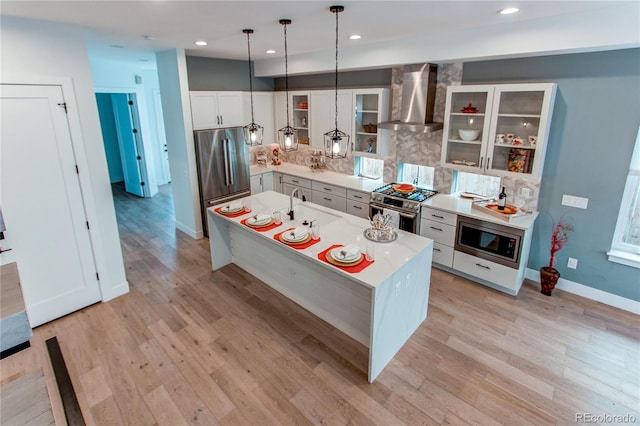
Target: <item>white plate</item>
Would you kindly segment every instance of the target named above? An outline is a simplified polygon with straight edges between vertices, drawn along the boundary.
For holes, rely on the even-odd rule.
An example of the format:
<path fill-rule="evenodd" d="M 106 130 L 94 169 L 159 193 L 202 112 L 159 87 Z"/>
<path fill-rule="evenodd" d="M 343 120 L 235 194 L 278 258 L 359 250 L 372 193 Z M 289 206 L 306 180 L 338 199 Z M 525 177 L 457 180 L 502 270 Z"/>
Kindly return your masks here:
<path fill-rule="evenodd" d="M 291 237 L 290 232 L 293 232 L 291 231 L 286 231 L 280 235 L 283 237 L 281 238 L 289 242 L 297 242 L 302 241 L 308 237 L 308 233 L 304 233 L 300 235 L 296 238 Z"/>
<path fill-rule="evenodd" d="M 257 220 L 253 217 L 250 217 L 247 221 L 250 225 L 259 226 L 257 225 L 262 225 L 268 223 L 271 219 L 271 217 L 267 217 L 266 219 L 261 220 Z"/>
<path fill-rule="evenodd" d="M 237 208 L 231 208 L 228 206 L 226 206 L 221 209 L 224 213 L 235 213 L 239 212 L 244 209 L 243 205 Z"/>
<path fill-rule="evenodd" d="M 342 262 L 349 262 L 357 260 L 359 258 L 361 253 L 359 252 L 355 255 L 348 255 L 343 257 L 340 253 L 344 248 L 345 247 L 340 247 L 333 249 L 330 253 L 331 257 L 336 260 Z"/>

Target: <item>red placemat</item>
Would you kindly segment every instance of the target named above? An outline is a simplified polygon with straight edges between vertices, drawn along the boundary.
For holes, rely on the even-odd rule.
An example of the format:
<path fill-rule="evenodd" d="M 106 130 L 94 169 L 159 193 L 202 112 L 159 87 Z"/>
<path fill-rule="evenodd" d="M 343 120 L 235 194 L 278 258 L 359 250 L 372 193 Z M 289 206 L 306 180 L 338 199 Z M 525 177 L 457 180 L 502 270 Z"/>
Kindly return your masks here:
<path fill-rule="evenodd" d="M 269 225 L 264 227 L 260 227 L 256 228 L 251 226 L 246 223 L 249 218 L 248 218 L 241 220 L 241 222 L 240 223 L 256 231 L 260 232 L 264 232 L 270 230 L 279 226 L 283 224 L 282 223 L 278 224 L 274 224 L 276 223 L 274 222 Z"/>
<path fill-rule="evenodd" d="M 243 210 L 239 212 L 231 214 L 221 212 L 221 207 L 214 209 L 215 212 L 220 214 L 226 217 L 232 218 L 247 214 L 251 212 L 251 210 Z"/>
<path fill-rule="evenodd" d="M 320 238 L 316 240 L 311 239 L 308 241 L 304 243 L 300 244 L 287 244 L 287 243 L 280 240 L 280 236 L 285 232 L 292 230 L 296 228 L 290 228 L 274 235 L 273 238 L 277 241 L 282 243 L 295 249 L 300 250 L 305 249 L 321 241 L 321 239 Z"/>
<path fill-rule="evenodd" d="M 328 261 L 326 257 L 329 252 L 335 248 L 344 246 L 341 244 L 335 244 L 326 249 L 318 254 L 318 259 L 330 265 L 341 269 L 350 273 L 356 273 L 362 271 L 373 263 L 374 263 L 374 259 L 370 261 L 365 258 L 363 258 L 362 262 L 356 265 L 352 266 L 343 266 L 335 265 Z"/>

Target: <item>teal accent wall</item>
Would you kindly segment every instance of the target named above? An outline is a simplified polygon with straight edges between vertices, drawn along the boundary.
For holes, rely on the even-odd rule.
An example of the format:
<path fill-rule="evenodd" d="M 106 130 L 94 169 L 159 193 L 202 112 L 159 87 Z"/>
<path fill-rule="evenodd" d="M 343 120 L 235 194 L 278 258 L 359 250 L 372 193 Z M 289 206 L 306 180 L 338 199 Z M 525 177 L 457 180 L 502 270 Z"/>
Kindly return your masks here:
<path fill-rule="evenodd" d="M 539 208 L 540 214 L 534 228 L 532 247 L 527 266 L 535 270 L 548 263 L 551 219 L 563 217 L 576 227 L 563 250 L 558 253 L 555 267 L 561 272 L 562 278 L 636 301 L 640 301 L 640 269 L 608 261 L 606 253 L 610 248 L 632 152 L 640 121 L 640 49 L 625 49 L 613 51 L 464 63 L 462 84 L 487 84 L 535 82 L 556 82 L 558 86 L 540 192 Z M 589 198 L 588 208 L 584 210 L 560 205 L 563 194 Z M 566 268 L 568 257 L 577 258 L 579 262 L 577 270 Z"/>
<path fill-rule="evenodd" d="M 249 71 L 247 61 L 233 60 L 212 58 L 191 56 L 187 56 L 186 60 L 189 91 L 249 91 L 250 87 L 249 80 Z M 256 77 L 252 70 L 253 80 L 253 91 L 274 91 L 274 79 L 265 77 Z"/>

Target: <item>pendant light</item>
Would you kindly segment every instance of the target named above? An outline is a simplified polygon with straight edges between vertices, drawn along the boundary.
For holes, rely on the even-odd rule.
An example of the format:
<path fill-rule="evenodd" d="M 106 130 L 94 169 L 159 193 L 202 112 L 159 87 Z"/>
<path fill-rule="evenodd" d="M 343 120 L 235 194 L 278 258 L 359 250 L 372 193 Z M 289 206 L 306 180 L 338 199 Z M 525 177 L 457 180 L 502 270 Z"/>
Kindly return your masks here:
<path fill-rule="evenodd" d="M 335 73 L 335 129 L 324 134 L 324 145 L 325 155 L 330 158 L 346 158 L 350 145 L 350 136 L 344 132 L 338 129 L 338 36 L 338 14 L 344 10 L 343 6 L 334 5 L 330 7 L 330 11 L 335 14 L 336 20 L 336 49 L 335 62 L 336 66 Z"/>
<path fill-rule="evenodd" d="M 278 137 L 281 150 L 285 152 L 298 150 L 298 130 L 290 126 L 289 115 L 289 103 L 288 80 L 288 61 L 287 38 L 287 26 L 293 22 L 289 19 L 282 19 L 278 21 L 284 28 L 285 67 L 285 80 L 286 102 L 286 118 L 287 122 L 286 126 L 278 130 Z"/>
<path fill-rule="evenodd" d="M 251 59 L 250 40 L 250 36 L 254 31 L 251 29 L 242 29 L 243 33 L 247 34 L 248 56 L 250 91 L 251 119 L 251 123 L 244 126 L 245 141 L 247 145 L 253 146 L 262 144 L 263 138 L 264 128 L 258 124 L 255 123 L 254 118 L 252 80 L 252 68 Z"/>

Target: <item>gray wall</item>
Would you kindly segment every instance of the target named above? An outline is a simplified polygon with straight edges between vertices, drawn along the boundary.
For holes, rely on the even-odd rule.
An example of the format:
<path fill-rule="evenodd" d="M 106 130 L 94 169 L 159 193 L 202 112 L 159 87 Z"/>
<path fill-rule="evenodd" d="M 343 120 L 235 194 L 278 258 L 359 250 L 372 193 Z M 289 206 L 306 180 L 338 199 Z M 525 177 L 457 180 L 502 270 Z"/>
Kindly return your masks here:
<path fill-rule="evenodd" d="M 561 273 L 563 278 L 633 300 L 640 301 L 640 274 L 638 269 L 607 261 L 606 253 L 610 247 L 632 152 L 640 121 L 640 48 L 615 51 L 465 63 L 463 70 L 463 84 L 527 82 L 557 82 L 558 88 L 540 194 L 539 209 L 541 213 L 536 222 L 528 267 L 536 270 L 548 262 L 551 219 L 563 216 L 573 224 L 575 229 L 564 249 L 559 252 L 555 266 Z M 584 210 L 561 206 L 562 194 L 589 198 L 588 209 Z M 578 269 L 574 270 L 566 268 L 568 256 L 579 259 Z"/>
<path fill-rule="evenodd" d="M 357 71 L 339 72 L 338 79 L 338 84 L 340 88 L 356 88 L 389 87 L 391 84 L 391 68 L 380 69 Z M 335 73 L 289 76 L 289 90 L 302 90 L 325 89 L 335 88 Z M 285 77 L 280 77 L 275 79 L 275 90 L 285 90 Z"/>
<path fill-rule="evenodd" d="M 221 59 L 191 56 L 187 56 L 186 59 L 188 78 L 189 91 L 249 91 L 249 73 L 247 61 Z M 274 87 L 274 78 L 256 78 L 252 70 L 253 80 L 253 91 L 273 91 Z"/>

